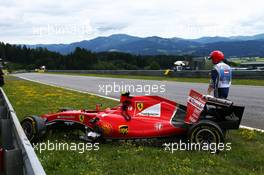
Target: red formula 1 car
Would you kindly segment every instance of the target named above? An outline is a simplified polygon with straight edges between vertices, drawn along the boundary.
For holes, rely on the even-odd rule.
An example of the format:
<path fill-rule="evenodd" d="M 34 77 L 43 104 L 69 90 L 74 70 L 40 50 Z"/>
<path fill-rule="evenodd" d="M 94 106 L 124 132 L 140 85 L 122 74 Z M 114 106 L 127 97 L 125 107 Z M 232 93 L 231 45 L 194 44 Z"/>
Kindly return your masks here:
<path fill-rule="evenodd" d="M 36 141 L 43 137 L 47 131 L 52 128 L 57 128 L 61 126 L 80 128 L 85 131 L 85 136 L 88 140 L 105 139 L 131 139 L 173 137 L 176 135 L 187 135 L 190 142 L 201 143 L 219 143 L 224 141 L 224 134 L 226 130 L 233 129 L 238 129 L 239 127 L 244 110 L 244 106 L 235 106 L 232 101 L 211 97 L 213 96 L 203 95 L 191 89 L 186 106 L 182 105 L 164 98 L 157 96 L 130 96 L 128 93 L 121 95 L 120 103 L 117 107 L 100 110 L 98 104 L 95 110 L 78 110 L 60 109 L 57 113 L 40 115 L 40 117 L 36 116 L 29 116 L 24 119 L 21 124 L 27 136 L 30 141 Z"/>

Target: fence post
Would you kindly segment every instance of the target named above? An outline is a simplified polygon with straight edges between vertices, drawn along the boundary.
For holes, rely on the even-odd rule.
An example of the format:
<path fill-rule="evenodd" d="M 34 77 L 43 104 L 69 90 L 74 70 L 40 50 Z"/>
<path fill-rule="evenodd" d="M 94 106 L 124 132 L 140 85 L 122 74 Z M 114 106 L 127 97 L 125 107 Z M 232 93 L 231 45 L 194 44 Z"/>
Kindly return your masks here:
<path fill-rule="evenodd" d="M 5 175 L 23 175 L 23 162 L 22 153 L 21 149 L 13 149 L 11 150 L 5 150 L 4 153 L 4 171 Z"/>

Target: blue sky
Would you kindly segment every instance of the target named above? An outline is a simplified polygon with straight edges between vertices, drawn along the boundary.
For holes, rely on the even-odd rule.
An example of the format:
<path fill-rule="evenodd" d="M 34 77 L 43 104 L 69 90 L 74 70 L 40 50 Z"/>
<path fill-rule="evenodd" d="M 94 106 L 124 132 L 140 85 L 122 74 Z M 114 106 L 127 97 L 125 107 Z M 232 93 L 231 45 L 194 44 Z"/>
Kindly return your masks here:
<path fill-rule="evenodd" d="M 69 43 L 82 40 L 94 38 L 98 36 L 107 36 L 112 34 L 121 33 L 145 37 L 150 36 L 172 37 L 197 38 L 204 36 L 218 36 L 251 35 L 264 33 L 264 1 L 260 0 L 162 0 L 55 0 L 0 0 L 0 41 L 12 43 L 34 44 L 39 43 Z"/>

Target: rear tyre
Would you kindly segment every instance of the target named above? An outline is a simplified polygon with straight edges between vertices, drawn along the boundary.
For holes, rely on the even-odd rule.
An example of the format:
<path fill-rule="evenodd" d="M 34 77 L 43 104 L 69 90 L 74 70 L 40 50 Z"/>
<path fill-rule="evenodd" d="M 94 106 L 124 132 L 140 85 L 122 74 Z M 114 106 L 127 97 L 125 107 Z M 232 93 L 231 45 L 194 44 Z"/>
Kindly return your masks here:
<path fill-rule="evenodd" d="M 26 117 L 22 120 L 21 125 L 26 135 L 30 142 L 34 143 L 39 141 L 45 136 L 46 132 L 46 127 L 44 119 L 41 118 L 37 116 L 30 116 Z"/>
<path fill-rule="evenodd" d="M 223 143 L 224 141 L 224 135 L 220 127 L 214 122 L 206 120 L 202 120 L 195 124 L 189 129 L 187 134 L 188 138 L 191 143 L 208 144 L 212 144 L 212 143 L 216 144 Z"/>

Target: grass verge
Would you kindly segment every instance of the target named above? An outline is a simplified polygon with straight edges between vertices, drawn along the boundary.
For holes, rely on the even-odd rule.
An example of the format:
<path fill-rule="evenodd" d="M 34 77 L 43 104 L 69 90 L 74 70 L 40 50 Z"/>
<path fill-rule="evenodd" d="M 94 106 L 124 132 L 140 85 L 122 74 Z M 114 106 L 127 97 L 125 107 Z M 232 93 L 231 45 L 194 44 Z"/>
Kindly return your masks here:
<path fill-rule="evenodd" d="M 48 72 L 46 73 L 55 74 L 76 75 L 84 76 L 103 77 L 129 79 L 151 80 L 168 81 L 184 82 L 197 83 L 209 83 L 209 77 L 207 78 L 191 78 L 177 77 L 159 76 L 151 76 L 133 75 L 120 75 L 102 74 L 93 74 L 75 73 L 58 73 Z M 232 84 L 235 85 L 247 85 L 260 86 L 264 86 L 264 80 L 252 79 L 232 79 Z"/>
<path fill-rule="evenodd" d="M 112 143 L 100 144 L 100 149 L 97 151 L 87 151 L 83 153 L 79 153 L 75 151 L 44 151 L 41 153 L 37 151 L 37 154 L 47 174 L 89 174 L 93 175 L 98 174 L 158 174 L 196 175 L 223 174 L 231 175 L 236 174 L 251 175 L 264 174 L 264 134 L 257 132 L 242 129 L 238 131 L 231 131 L 227 136 L 227 142 L 232 142 L 232 147 L 231 151 L 225 151 L 215 155 L 205 152 L 181 151 L 177 151 L 173 153 L 167 152 L 161 147 L 144 146 L 131 143 Z M 101 103 L 105 106 L 114 106 L 117 102 L 86 94 L 80 93 L 22 80 L 8 75 L 4 89 L 14 108 L 20 120 L 25 116 L 32 114 L 40 114 L 57 111 L 57 109 L 61 107 L 86 108 L 94 108 L 96 103 Z M 73 139 L 65 138 L 63 133 L 54 133 L 46 138 L 45 142 L 63 142 L 65 143 L 80 142 Z"/>

